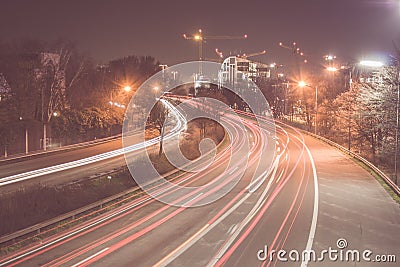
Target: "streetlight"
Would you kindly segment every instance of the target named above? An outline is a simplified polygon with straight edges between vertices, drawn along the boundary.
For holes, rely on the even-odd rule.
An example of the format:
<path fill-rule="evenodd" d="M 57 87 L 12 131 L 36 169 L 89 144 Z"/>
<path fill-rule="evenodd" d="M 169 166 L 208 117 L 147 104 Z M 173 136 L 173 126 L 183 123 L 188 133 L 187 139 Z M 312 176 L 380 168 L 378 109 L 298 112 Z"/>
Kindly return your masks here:
<path fill-rule="evenodd" d="M 162 70 L 162 77 L 164 81 L 165 78 L 165 69 L 168 68 L 168 65 L 164 64 L 159 64 L 159 68 L 160 66 Z"/>
<path fill-rule="evenodd" d="M 176 71 L 171 71 L 171 72 L 173 75 L 173 79 L 175 82 L 176 78 L 176 75 L 179 73 Z"/>
<path fill-rule="evenodd" d="M 328 54 L 330 55 L 325 55 L 324 58 L 326 61 L 332 61 L 337 58 L 335 57 L 337 56 L 332 55 Z"/>
<path fill-rule="evenodd" d="M 357 63 L 353 63 L 348 66 L 342 66 L 341 65 L 340 70 L 347 70 L 349 71 L 349 92 L 351 91 L 352 85 L 352 73 L 355 67 L 358 65 L 369 68 L 379 68 L 385 65 L 384 64 L 384 63 L 379 61 L 369 60 L 363 60 Z M 350 102 L 349 105 L 349 117 L 348 138 L 348 150 L 350 153 L 351 145 L 351 129 L 350 122 L 351 118 L 350 111 Z M 333 66 L 330 66 L 326 68 L 327 71 L 332 72 L 337 72 L 339 69 Z M 330 60 L 328 56 L 324 56 L 325 60 Z M 396 159 L 395 161 L 395 169 L 396 167 Z M 396 130 L 396 134 L 397 136 L 397 132 Z"/>
<path fill-rule="evenodd" d="M 111 88 L 110 95 L 110 100 L 109 102 L 112 106 L 115 101 L 124 102 L 125 102 L 126 95 L 123 93 L 129 93 L 132 89 L 132 87 L 128 84 L 124 86 Z"/>
<path fill-rule="evenodd" d="M 369 67 L 379 68 L 383 66 L 385 64 L 379 61 L 367 60 L 363 60 L 358 63 L 362 66 Z"/>
<path fill-rule="evenodd" d="M 154 97 L 157 97 L 157 94 L 160 89 L 158 86 L 154 86 L 153 89 L 154 93 Z"/>
<path fill-rule="evenodd" d="M 399 126 L 400 100 L 400 59 L 397 59 L 397 71 L 396 69 L 397 77 L 397 91 L 396 112 L 396 120 L 395 141 L 395 147 L 394 166 L 394 182 L 397 186 L 398 174 L 397 176 L 398 168 L 398 152 Z M 377 61 L 367 60 L 365 60 L 358 63 L 363 66 L 375 68 L 379 68 L 384 66 L 384 63 Z"/>
<path fill-rule="evenodd" d="M 348 150 L 350 154 L 351 144 L 351 122 L 350 105 L 350 101 L 347 103 L 349 104 L 348 129 Z M 341 65 L 340 70 L 349 70 L 349 92 L 351 91 L 352 85 L 352 70 L 353 70 L 355 65 L 353 65 L 348 67 L 344 66 L 342 66 Z M 333 66 L 329 66 L 325 69 L 329 72 L 335 73 L 335 72 L 339 71 L 339 69 Z M 334 56 L 334 57 L 328 55 L 324 57 L 326 59 L 324 60 L 330 61 L 337 57 Z"/>
<path fill-rule="evenodd" d="M 335 67 L 329 66 L 331 67 L 327 67 L 326 70 L 330 72 L 336 72 L 338 69 Z"/>
<path fill-rule="evenodd" d="M 317 125 L 318 109 L 318 86 L 315 86 L 315 113 L 316 111 L 315 118 L 315 123 L 314 134 L 317 134 Z M 307 84 L 303 81 L 299 81 L 301 82 L 298 82 L 298 86 L 301 87 L 307 87 L 314 88 Z"/>
<path fill-rule="evenodd" d="M 26 123 L 27 122 L 24 122 L 25 130 L 25 154 L 28 154 L 29 152 L 29 138 L 28 129 Z M 20 116 L 19 119 L 21 121 L 23 121 L 24 120 L 22 116 Z"/>
<path fill-rule="evenodd" d="M 396 123 L 395 142 L 395 153 L 394 172 L 395 172 L 394 177 L 394 182 L 397 186 L 398 175 L 397 174 L 397 165 L 398 149 L 398 145 L 399 125 L 399 120 L 400 92 L 400 59 L 398 59 L 397 62 L 397 94 L 396 113 Z"/>

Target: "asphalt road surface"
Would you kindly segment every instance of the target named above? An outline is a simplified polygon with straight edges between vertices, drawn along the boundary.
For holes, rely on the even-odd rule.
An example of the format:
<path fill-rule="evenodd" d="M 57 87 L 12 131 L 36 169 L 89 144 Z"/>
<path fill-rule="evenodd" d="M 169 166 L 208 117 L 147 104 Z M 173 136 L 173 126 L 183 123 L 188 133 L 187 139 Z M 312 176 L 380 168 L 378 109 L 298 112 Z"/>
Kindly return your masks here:
<path fill-rule="evenodd" d="M 252 180 L 256 167 L 266 161 L 260 153 L 263 147 L 261 136 L 267 134 L 254 127 L 251 119 L 245 119 L 246 131 L 238 128 L 229 148 L 220 153 L 212 165 L 200 172 L 183 174 L 174 180 L 175 184 L 190 186 L 213 184 L 215 189 L 186 195 L 176 201 L 187 205 L 176 206 L 165 204 L 144 194 L 131 202 L 82 224 L 0 259 L 0 266 L 202 266 L 321 266 L 399 266 L 395 263 L 377 263 L 376 256 L 399 256 L 400 207 L 389 196 L 369 173 L 345 155 L 322 142 L 283 125 L 277 124 L 276 158 L 270 172 L 259 180 Z M 208 195 L 216 192 L 232 179 L 240 170 L 227 166 L 228 159 L 234 158 L 235 164 L 248 156 L 235 154 L 249 139 L 252 144 L 247 166 L 243 176 L 233 189 L 220 199 L 199 207 L 186 207 L 201 201 Z M 359 250 L 364 257 L 358 261 L 345 261 L 344 255 L 350 250 Z M 165 184 L 154 185 L 153 191 L 164 195 L 173 194 L 173 189 Z M 303 250 L 315 250 L 316 259 L 311 258 L 302 259 Z M 364 250 L 370 250 L 366 257 Z"/>

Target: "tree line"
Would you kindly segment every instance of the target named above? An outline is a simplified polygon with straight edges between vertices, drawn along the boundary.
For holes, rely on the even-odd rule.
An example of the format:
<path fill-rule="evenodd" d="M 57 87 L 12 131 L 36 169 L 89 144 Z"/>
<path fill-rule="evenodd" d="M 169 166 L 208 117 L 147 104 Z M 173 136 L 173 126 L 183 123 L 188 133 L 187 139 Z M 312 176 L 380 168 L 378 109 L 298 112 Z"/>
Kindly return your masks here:
<path fill-rule="evenodd" d="M 307 74 L 307 82 L 311 86 L 299 87 L 297 81 L 291 80 L 267 80 L 257 82 L 270 104 L 276 118 L 288 121 L 306 130 L 313 132 L 317 122 L 317 133 L 340 144 L 354 152 L 359 154 L 385 170 L 390 175 L 394 174 L 394 170 L 396 139 L 398 93 L 399 87 L 399 63 L 397 59 L 379 68 L 368 68 L 355 65 L 350 66 L 334 73 L 327 73 L 316 75 Z M 318 112 L 316 112 L 315 98 L 316 88 L 318 92 Z"/>
<path fill-rule="evenodd" d="M 48 136 L 62 145 L 106 136 L 117 132 L 121 127 L 124 111 L 123 107 L 127 105 L 130 97 L 141 83 L 159 70 L 159 62 L 151 56 L 137 56 L 133 55 L 113 60 L 103 65 L 96 65 L 93 60 L 78 51 L 75 45 L 69 42 L 63 41 L 48 43 L 35 40 L 23 40 L 10 42 L 0 41 L 0 75 L 3 81 L 0 89 L 0 151 L 16 153 L 21 152 L 25 138 L 23 133 L 29 134 L 29 150 L 35 150 L 43 146 L 39 141 L 43 136 L 43 131 L 48 131 Z M 127 86 L 132 89 L 128 92 L 122 89 Z"/>

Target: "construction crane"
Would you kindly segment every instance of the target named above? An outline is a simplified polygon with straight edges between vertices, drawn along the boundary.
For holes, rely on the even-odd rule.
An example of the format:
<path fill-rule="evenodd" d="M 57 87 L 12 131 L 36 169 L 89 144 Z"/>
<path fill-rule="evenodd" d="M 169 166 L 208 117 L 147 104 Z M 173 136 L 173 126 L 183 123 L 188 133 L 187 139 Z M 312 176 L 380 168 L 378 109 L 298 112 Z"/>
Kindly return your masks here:
<path fill-rule="evenodd" d="M 249 54 L 243 53 L 241 56 L 240 54 L 236 55 L 238 58 L 247 59 L 249 57 L 250 57 L 266 54 L 266 52 L 268 51 L 264 50 L 259 52 Z M 218 57 L 222 59 L 224 56 L 223 57 L 223 52 L 221 51 L 217 48 L 216 47 L 215 51 Z"/>
<path fill-rule="evenodd" d="M 279 43 L 278 45 L 283 48 L 291 50 L 294 53 L 292 54 L 298 55 L 302 57 L 304 56 L 304 54 L 297 45 L 297 43 L 295 42 L 293 42 L 291 47 L 288 46 L 283 44 L 284 43 L 280 42 Z M 304 63 L 307 63 L 308 62 L 307 59 L 303 59 Z"/>
<path fill-rule="evenodd" d="M 249 58 L 250 57 L 261 55 L 266 54 L 266 50 L 265 50 L 258 52 L 249 54 L 243 53 L 245 54 L 239 55 L 240 58 L 245 59 Z"/>
<path fill-rule="evenodd" d="M 187 34 L 183 34 L 183 38 L 187 40 L 193 40 L 198 42 L 199 46 L 199 62 L 200 60 L 199 68 L 199 72 L 201 75 L 202 71 L 202 66 L 201 62 L 203 59 L 203 43 L 207 40 L 227 40 L 242 39 L 246 39 L 248 36 L 246 34 L 241 36 L 208 36 L 203 34 L 202 29 L 199 29 L 197 33 L 189 36 Z"/>
<path fill-rule="evenodd" d="M 216 47 L 215 51 L 217 55 L 219 58 L 223 58 L 223 52 L 221 51 L 217 48 Z"/>
<path fill-rule="evenodd" d="M 223 52 L 221 51 L 217 48 L 215 50 L 216 55 L 217 53 L 218 58 L 218 62 L 221 63 L 222 63 L 224 56 L 223 57 Z"/>

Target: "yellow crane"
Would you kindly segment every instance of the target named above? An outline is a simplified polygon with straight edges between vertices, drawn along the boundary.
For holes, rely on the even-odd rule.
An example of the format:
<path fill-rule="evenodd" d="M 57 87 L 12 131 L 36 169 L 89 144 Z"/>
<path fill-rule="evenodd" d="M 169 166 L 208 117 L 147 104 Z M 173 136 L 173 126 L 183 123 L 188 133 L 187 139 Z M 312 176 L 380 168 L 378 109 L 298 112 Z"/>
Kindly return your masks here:
<path fill-rule="evenodd" d="M 182 34 L 183 38 L 187 40 L 193 40 L 198 42 L 199 46 L 199 62 L 200 60 L 199 69 L 199 74 L 203 73 L 202 72 L 202 66 L 201 62 L 203 59 L 203 43 L 207 40 L 227 40 L 242 39 L 246 39 L 248 36 L 246 34 L 241 36 L 229 36 L 225 35 L 219 36 L 212 36 L 204 35 L 202 29 L 199 29 L 197 33 L 192 35 Z"/>

